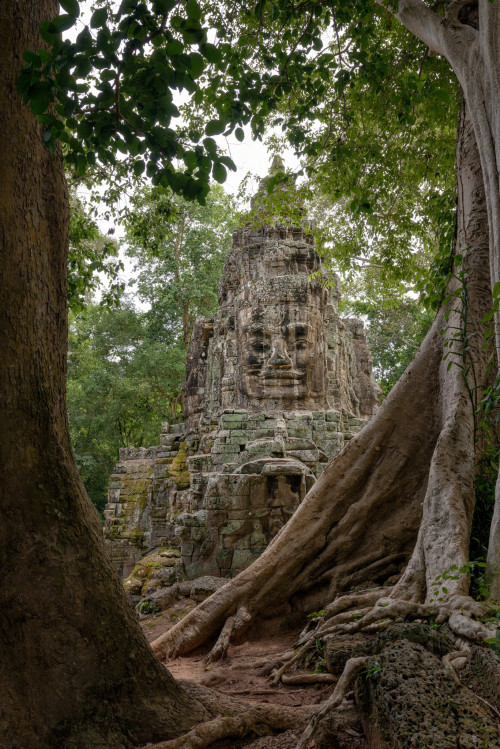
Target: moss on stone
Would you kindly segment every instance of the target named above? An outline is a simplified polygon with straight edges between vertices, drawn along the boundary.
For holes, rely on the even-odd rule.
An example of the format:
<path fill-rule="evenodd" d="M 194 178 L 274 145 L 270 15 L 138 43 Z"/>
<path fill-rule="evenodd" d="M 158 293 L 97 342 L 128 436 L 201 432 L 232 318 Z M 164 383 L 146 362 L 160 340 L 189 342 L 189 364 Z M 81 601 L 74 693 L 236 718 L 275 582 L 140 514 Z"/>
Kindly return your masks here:
<path fill-rule="evenodd" d="M 186 444 L 184 441 L 180 446 L 178 453 L 173 459 L 168 469 L 169 476 L 173 478 L 178 489 L 185 489 L 189 487 L 190 483 L 190 474 L 188 469 L 186 449 L 185 451 Z"/>

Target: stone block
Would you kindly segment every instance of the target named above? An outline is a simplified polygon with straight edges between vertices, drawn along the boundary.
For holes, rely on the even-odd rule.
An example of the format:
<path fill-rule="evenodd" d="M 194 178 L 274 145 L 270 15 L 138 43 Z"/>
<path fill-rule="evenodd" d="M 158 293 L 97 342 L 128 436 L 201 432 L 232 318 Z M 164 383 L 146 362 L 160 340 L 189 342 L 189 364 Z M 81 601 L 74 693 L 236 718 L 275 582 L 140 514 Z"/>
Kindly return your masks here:
<path fill-rule="evenodd" d="M 297 438 L 310 439 L 312 435 L 312 431 L 311 427 L 304 426 L 304 427 L 300 426 L 290 425 L 288 428 L 288 436 L 290 437 Z"/>
<path fill-rule="evenodd" d="M 299 461 L 287 460 L 280 463 L 270 461 L 265 464 L 262 470 L 262 475 L 271 476 L 275 476 L 286 475 L 290 476 L 297 475 L 302 476 L 305 472 L 305 467 L 300 465 Z"/>
<path fill-rule="evenodd" d="M 235 520 L 220 529 L 220 534 L 223 536 L 231 535 L 235 535 L 239 533 L 244 526 L 247 520 L 243 519 L 241 520 Z"/>
<path fill-rule="evenodd" d="M 259 555 L 254 553 L 248 549 L 235 549 L 233 555 L 232 560 L 231 569 L 235 571 L 240 571 L 251 565 Z"/>
<path fill-rule="evenodd" d="M 319 455 L 317 450 L 289 450 L 287 452 L 288 456 L 308 465 L 316 464 L 319 458 Z"/>
<path fill-rule="evenodd" d="M 153 470 L 153 475 L 154 479 L 158 479 L 165 478 L 168 476 L 168 465 L 166 464 L 160 464 L 156 463 Z"/>
<path fill-rule="evenodd" d="M 229 581 L 220 577 L 207 575 L 198 578 L 192 582 L 190 593 L 190 597 L 199 603 L 204 600 L 222 587 Z"/>
<path fill-rule="evenodd" d="M 231 426 L 230 428 L 242 428 L 242 415 L 238 413 L 223 413 L 221 417 L 221 424 L 228 425 L 233 425 L 238 424 L 238 426 Z M 227 426 L 224 428 L 228 428 Z"/>
<path fill-rule="evenodd" d="M 212 465 L 212 457 L 208 454 L 198 454 L 187 457 L 187 462 L 189 470 L 195 473 L 200 472 L 210 472 Z"/>

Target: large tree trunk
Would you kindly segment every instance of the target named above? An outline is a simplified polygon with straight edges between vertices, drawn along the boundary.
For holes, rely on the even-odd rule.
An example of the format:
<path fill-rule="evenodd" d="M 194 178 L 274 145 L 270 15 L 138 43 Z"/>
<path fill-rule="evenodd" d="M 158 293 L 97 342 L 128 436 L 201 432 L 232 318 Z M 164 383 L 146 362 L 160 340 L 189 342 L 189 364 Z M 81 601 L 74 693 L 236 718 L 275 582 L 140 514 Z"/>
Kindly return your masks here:
<path fill-rule="evenodd" d="M 500 5 L 499 1 L 481 0 L 469 2 L 449 2 L 444 19 L 421 0 L 399 0 L 399 9 L 396 15 L 403 24 L 433 50 L 443 55 L 450 63 L 461 85 L 474 128 L 484 180 L 489 228 L 489 255 L 490 281 L 492 289 L 500 279 L 500 43 Z M 494 514 L 492 520 L 488 556 L 488 577 L 490 581 L 490 598 L 500 600 L 500 473 L 497 482 Z M 495 332 L 497 359 L 500 363 L 500 310 L 495 313 Z"/>
<path fill-rule="evenodd" d="M 33 747 L 123 747 L 179 735 L 207 714 L 202 706 L 184 692 L 155 658 L 145 640 L 105 552 L 100 525 L 79 477 L 72 457 L 65 405 L 65 370 L 67 329 L 66 282 L 68 207 L 65 182 L 59 156 L 50 154 L 43 146 L 41 127 L 21 101 L 15 87 L 24 49 L 39 47 L 39 23 L 58 14 L 56 0 L 1 0 L 0 11 L 1 44 L 0 49 L 0 249 L 0 327 L 3 347 L 0 359 L 1 425 L 0 454 L 0 499 L 3 517 L 0 527 L 0 746 L 7 749 Z"/>
<path fill-rule="evenodd" d="M 457 158 L 459 217 L 455 250 L 464 256 L 465 284 L 453 278 L 449 290 L 457 292 L 446 310 L 442 308 L 413 362 L 374 417 L 327 468 L 287 524 L 255 563 L 218 591 L 152 645 L 159 656 L 187 652 L 215 634 L 228 617 L 232 617 L 222 636 L 241 633 L 254 620 L 323 606 L 338 593 L 366 581 L 382 582 L 412 557 L 404 574 L 392 596 L 419 602 L 431 598 L 434 579 L 454 564 L 460 566 L 467 561 L 474 500 L 475 429 L 474 414 L 485 378 L 488 352 L 484 350 L 481 320 L 490 307 L 487 218 L 483 184 L 473 129 L 463 111 L 459 124 Z M 448 582 L 448 596 L 467 594 L 468 578 L 462 575 Z M 446 362 L 442 356 L 452 350 Z"/>

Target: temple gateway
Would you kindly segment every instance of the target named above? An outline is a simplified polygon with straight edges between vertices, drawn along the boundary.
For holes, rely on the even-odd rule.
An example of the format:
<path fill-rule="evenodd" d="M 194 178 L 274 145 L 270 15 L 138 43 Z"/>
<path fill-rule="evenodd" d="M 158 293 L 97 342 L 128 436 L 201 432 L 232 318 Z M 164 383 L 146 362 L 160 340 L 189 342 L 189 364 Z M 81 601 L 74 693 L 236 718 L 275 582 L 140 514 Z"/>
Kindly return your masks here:
<path fill-rule="evenodd" d="M 212 318 L 197 319 L 187 357 L 183 424 L 163 424 L 159 447 L 120 449 L 120 459 L 110 480 L 109 498 L 105 513 L 105 539 L 114 563 L 134 597 L 149 595 L 177 581 L 203 576 L 232 577 L 255 560 L 288 519 L 329 462 L 359 430 L 376 409 L 380 390 L 372 375 L 372 364 L 361 320 L 338 318 L 339 279 L 330 279 L 329 289 L 321 282 L 322 262 L 315 250 L 313 238 L 304 228 L 277 225 L 236 231 L 218 288 L 219 309 Z"/>

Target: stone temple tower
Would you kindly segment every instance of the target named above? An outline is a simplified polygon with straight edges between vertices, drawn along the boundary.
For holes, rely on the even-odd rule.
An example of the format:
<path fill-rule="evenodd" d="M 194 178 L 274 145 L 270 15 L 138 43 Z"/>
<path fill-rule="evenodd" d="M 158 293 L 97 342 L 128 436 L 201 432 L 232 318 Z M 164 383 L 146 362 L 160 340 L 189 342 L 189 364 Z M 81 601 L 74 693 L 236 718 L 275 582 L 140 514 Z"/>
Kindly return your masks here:
<path fill-rule="evenodd" d="M 197 319 L 187 355 L 184 424 L 163 425 L 159 447 L 123 450 L 111 481 L 106 516 L 105 537 L 114 562 L 125 578 L 141 557 L 153 553 L 154 565 L 151 577 L 128 587 L 137 595 L 145 595 L 181 579 L 207 574 L 221 576 L 233 575 L 255 560 L 297 507 L 325 467 L 376 410 L 379 390 L 372 374 L 372 365 L 361 321 L 338 318 L 338 281 L 326 288 L 321 279 L 322 265 L 310 233 L 303 227 L 263 226 L 257 229 L 247 228 L 236 231 L 219 286 L 219 308 L 212 318 Z"/>
<path fill-rule="evenodd" d="M 326 288 L 321 277 L 321 260 L 315 251 L 312 235 L 302 227 L 264 226 L 259 229 L 240 230 L 234 233 L 232 251 L 226 259 L 223 278 L 219 282 L 219 309 L 215 317 L 198 320 L 188 354 L 185 387 L 185 419 L 188 426 L 196 427 L 202 415 L 209 417 L 225 408 L 239 408 L 249 412 L 272 411 L 345 409 L 357 417 L 366 418 L 372 415 L 377 405 L 378 387 L 373 379 L 370 356 L 365 341 L 363 324 L 355 320 L 340 320 L 338 315 L 339 281 L 334 279 L 333 287 Z"/>

